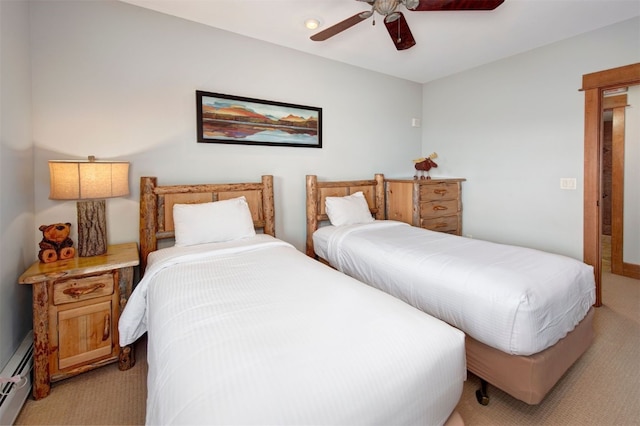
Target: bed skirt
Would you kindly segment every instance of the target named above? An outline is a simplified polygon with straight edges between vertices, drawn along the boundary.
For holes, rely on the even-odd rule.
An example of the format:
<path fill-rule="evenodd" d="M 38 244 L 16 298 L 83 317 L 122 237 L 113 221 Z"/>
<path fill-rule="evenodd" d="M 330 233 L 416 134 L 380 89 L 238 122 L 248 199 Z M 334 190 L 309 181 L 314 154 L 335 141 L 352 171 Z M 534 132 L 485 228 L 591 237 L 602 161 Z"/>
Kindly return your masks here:
<path fill-rule="evenodd" d="M 454 410 L 445 423 L 444 426 L 464 426 L 464 422 L 462 417 L 459 413 L 459 412 Z"/>
<path fill-rule="evenodd" d="M 592 307 L 582 321 L 577 325 L 575 329 L 553 346 L 541 352 L 528 356 L 510 355 L 486 345 L 466 335 L 466 347 L 467 369 L 490 384 L 504 391 L 517 399 L 531 405 L 535 405 L 541 402 L 545 396 L 577 359 L 586 351 L 593 341 L 595 333 L 593 328 L 594 308 Z"/>

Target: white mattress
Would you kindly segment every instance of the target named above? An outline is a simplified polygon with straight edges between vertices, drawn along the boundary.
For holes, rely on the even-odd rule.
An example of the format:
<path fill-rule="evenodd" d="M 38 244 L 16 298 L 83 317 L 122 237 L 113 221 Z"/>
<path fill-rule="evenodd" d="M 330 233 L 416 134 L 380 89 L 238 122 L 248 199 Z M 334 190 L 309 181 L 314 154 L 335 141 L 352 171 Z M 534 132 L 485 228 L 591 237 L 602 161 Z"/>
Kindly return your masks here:
<path fill-rule="evenodd" d="M 592 267 L 572 258 L 531 249 L 466 238 L 410 226 L 404 223 L 389 220 L 342 227 L 324 226 L 313 234 L 314 247 L 317 254 L 330 262 L 336 269 L 384 291 L 460 329 L 477 340 L 506 353 L 525 356 L 539 352 L 555 344 L 577 325 L 595 301 L 595 281 Z"/>
<path fill-rule="evenodd" d="M 146 424 L 381 424 L 443 424 L 459 401 L 465 376 L 464 333 L 382 292 L 378 291 L 309 258 L 288 244 L 263 234 L 240 242 L 163 249 L 150 255 L 147 271 L 128 302 L 119 324 L 121 345 L 130 344 L 147 330 L 149 374 Z"/>

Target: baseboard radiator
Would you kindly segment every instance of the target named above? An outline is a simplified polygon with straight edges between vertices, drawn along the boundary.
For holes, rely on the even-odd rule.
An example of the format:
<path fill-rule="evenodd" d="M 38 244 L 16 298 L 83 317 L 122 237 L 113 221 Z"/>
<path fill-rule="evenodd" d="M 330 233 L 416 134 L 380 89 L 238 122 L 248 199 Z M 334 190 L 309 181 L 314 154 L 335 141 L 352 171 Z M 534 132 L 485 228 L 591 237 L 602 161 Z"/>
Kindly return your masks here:
<path fill-rule="evenodd" d="M 23 341 L 6 366 L 0 373 L 0 425 L 12 425 L 15 421 L 32 388 L 32 381 L 31 372 L 33 365 L 33 332 L 29 331 Z"/>

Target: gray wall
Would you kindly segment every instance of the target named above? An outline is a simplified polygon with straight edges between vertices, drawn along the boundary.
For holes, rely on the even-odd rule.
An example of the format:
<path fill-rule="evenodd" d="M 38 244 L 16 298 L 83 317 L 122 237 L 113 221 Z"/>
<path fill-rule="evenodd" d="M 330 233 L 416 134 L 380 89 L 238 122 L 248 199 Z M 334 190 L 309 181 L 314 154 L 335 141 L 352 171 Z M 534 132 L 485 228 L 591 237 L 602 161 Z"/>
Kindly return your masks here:
<path fill-rule="evenodd" d="M 543 249 L 581 259 L 583 248 L 583 205 L 584 97 L 580 90 L 584 74 L 640 62 L 640 17 L 629 20 L 426 84 L 423 90 L 423 129 L 422 150 L 425 155 L 435 151 L 439 154 L 439 167 L 435 172 L 467 178 L 463 188 L 463 233 L 479 238 Z M 560 190 L 560 178 L 577 178 L 577 190 Z M 631 108 L 627 114 L 638 114 Z M 634 236 L 640 235 L 636 227 Z"/>
<path fill-rule="evenodd" d="M 159 183 L 222 182 L 258 180 L 261 174 L 274 174 L 275 183 L 277 235 L 302 249 L 305 241 L 305 175 L 312 173 L 324 178 L 362 178 L 378 172 L 399 175 L 412 173 L 412 159 L 420 155 L 421 129 L 411 127 L 411 119 L 420 117 L 422 112 L 421 85 L 302 53 L 123 3 L 108 1 L 73 2 L 43 1 L 32 5 L 33 130 L 35 149 L 36 222 L 40 224 L 67 221 L 75 223 L 75 203 L 48 200 L 47 160 L 95 155 L 98 159 L 117 158 L 131 161 L 130 178 L 132 193 L 129 199 L 107 199 L 108 232 L 111 243 L 138 240 L 138 190 L 140 176 L 159 176 Z M 270 147 L 196 143 L 195 90 L 202 90 L 323 108 L 323 149 Z"/>
<path fill-rule="evenodd" d="M 28 2 L 0 1 L 0 195 L 2 199 L 0 203 L 0 370 L 6 364 L 31 326 L 31 286 L 17 284 L 18 278 L 35 257 L 34 236 L 34 197 L 33 152 L 31 137 L 31 100 L 30 83 Z"/>

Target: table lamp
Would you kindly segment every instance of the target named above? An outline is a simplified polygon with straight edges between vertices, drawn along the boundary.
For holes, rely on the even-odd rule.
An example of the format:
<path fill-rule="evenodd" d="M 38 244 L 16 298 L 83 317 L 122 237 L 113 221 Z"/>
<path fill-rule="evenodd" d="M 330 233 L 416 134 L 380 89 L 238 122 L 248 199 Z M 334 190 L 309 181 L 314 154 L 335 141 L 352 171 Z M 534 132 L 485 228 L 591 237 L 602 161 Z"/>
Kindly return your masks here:
<path fill-rule="evenodd" d="M 68 160 L 49 160 L 50 182 L 50 192 L 49 199 L 58 200 L 77 200 L 77 215 L 78 237 L 77 247 L 79 256 L 86 257 L 104 254 L 107 250 L 107 232 L 105 206 L 105 198 L 125 196 L 129 194 L 128 174 L 129 162 L 96 161 L 94 156 L 89 156 L 88 161 Z"/>

